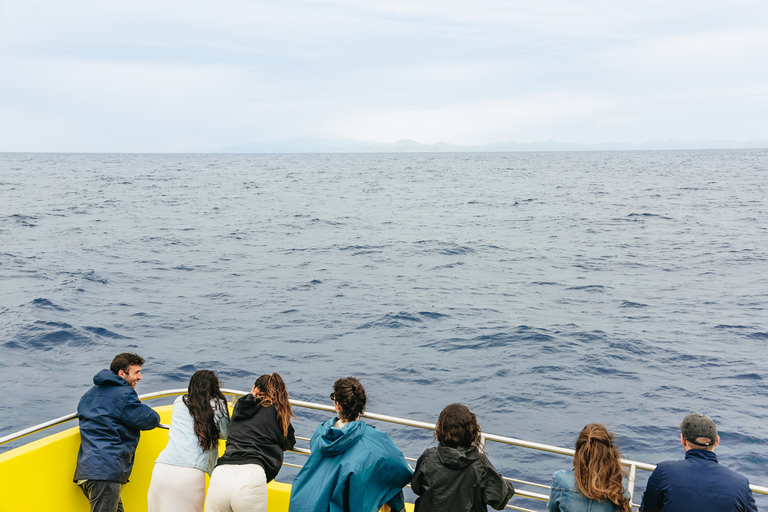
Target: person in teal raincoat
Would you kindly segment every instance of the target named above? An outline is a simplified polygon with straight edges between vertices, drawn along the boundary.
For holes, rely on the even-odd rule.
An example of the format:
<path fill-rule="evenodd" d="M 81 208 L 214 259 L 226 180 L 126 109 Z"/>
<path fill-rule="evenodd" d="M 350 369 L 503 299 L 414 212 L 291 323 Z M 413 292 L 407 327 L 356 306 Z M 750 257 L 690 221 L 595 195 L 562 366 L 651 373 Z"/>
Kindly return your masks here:
<path fill-rule="evenodd" d="M 322 423 L 316 430 L 310 442 L 311 455 L 293 482 L 289 508 L 289 512 L 375 512 L 386 504 L 394 512 L 404 512 L 403 487 L 411 481 L 412 473 L 403 455 L 387 434 L 368 425 L 359 418 L 365 407 L 366 397 L 364 388 L 355 377 L 337 380 L 334 384 L 334 393 L 330 396 L 334 401 L 338 417 Z"/>

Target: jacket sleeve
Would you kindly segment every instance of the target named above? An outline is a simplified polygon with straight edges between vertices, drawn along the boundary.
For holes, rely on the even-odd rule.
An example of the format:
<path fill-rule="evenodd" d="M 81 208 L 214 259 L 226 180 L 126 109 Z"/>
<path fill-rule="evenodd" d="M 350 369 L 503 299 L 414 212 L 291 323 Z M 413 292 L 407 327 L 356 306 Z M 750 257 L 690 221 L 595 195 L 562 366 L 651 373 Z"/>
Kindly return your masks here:
<path fill-rule="evenodd" d="M 425 468 L 427 464 L 426 452 L 424 451 L 417 461 L 416 466 L 411 481 L 411 488 L 414 493 L 419 496 L 423 494 L 425 490 Z"/>
<path fill-rule="evenodd" d="M 557 492 L 557 476 L 553 475 L 551 488 L 550 491 L 550 495 L 547 504 L 547 512 L 561 512 L 556 498 Z"/>
<path fill-rule="evenodd" d="M 485 455 L 482 455 L 484 467 L 483 484 L 483 498 L 486 504 L 491 506 L 494 510 L 502 510 L 506 505 L 510 498 L 514 495 L 515 491 L 514 487 L 511 482 L 505 481 Z"/>
<path fill-rule="evenodd" d="M 757 512 L 758 510 L 754 498 L 753 494 L 751 490 L 748 485 L 745 492 L 745 505 L 744 512 Z"/>
<path fill-rule="evenodd" d="M 217 428 L 219 432 L 219 440 L 225 440 L 227 439 L 230 422 L 230 418 L 228 412 L 227 405 L 223 404 L 223 409 L 217 409 L 216 412 L 219 416 L 217 420 Z"/>
<path fill-rule="evenodd" d="M 387 503 L 390 508 L 391 512 L 405 512 L 404 494 L 402 490 L 391 498 Z"/>
<path fill-rule="evenodd" d="M 160 422 L 160 418 L 159 414 L 147 405 L 142 403 L 134 391 L 127 395 L 120 420 L 127 426 L 141 430 L 150 430 L 156 428 Z"/>
<path fill-rule="evenodd" d="M 296 443 L 295 433 L 294 428 L 291 423 L 290 425 L 289 423 L 288 432 L 285 437 L 281 446 L 284 451 L 293 449 Z"/>
<path fill-rule="evenodd" d="M 663 505 L 663 493 L 660 487 L 661 486 L 662 476 L 661 474 L 663 470 L 660 466 L 658 466 L 652 473 L 648 480 L 646 488 L 644 492 L 641 504 L 639 511 L 644 512 L 661 512 Z"/>

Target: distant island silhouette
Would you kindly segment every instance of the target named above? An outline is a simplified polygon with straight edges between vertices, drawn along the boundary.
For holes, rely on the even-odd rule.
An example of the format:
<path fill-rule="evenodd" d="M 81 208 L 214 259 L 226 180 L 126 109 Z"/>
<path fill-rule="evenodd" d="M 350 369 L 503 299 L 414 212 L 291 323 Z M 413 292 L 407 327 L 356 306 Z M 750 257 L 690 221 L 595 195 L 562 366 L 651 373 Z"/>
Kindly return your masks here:
<path fill-rule="evenodd" d="M 731 149 L 768 148 L 768 139 L 755 139 L 747 141 L 706 139 L 707 140 L 657 140 L 641 143 L 629 143 L 609 142 L 592 144 L 582 143 L 565 143 L 552 140 L 532 143 L 501 142 L 482 145 L 463 145 L 440 142 L 431 144 L 423 144 L 407 138 L 393 143 L 383 143 L 359 140 L 303 137 L 293 139 L 228 146 L 212 151 L 216 153 L 370 153 L 425 152 L 434 153 L 457 152 L 507 152 L 530 151 L 594 151 L 617 150 L 664 150 L 687 149 Z"/>

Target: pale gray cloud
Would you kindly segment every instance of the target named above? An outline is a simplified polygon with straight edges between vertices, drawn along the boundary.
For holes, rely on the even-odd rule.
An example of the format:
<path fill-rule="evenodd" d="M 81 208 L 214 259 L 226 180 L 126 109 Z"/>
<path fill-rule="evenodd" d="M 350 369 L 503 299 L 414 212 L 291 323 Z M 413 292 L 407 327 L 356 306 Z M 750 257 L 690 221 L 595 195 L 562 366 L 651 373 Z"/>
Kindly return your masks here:
<path fill-rule="evenodd" d="M 352 138 L 389 142 L 408 137 L 426 143 L 441 141 L 463 144 L 556 139 L 566 142 L 640 142 L 652 139 L 751 139 L 768 137 L 768 3 L 761 1 L 581 1 L 446 1 L 416 0 L 407 2 L 319 1 L 140 1 L 128 2 L 4 0 L 0 10 L 0 151 L 202 151 L 230 145 L 303 136 Z"/>

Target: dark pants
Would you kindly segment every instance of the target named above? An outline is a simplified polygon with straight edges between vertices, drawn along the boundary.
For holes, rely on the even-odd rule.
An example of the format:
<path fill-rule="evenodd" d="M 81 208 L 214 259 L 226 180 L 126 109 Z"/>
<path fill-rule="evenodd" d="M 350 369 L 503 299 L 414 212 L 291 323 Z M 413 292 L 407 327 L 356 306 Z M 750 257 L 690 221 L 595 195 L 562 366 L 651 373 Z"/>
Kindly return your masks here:
<path fill-rule="evenodd" d="M 115 482 L 99 480 L 87 480 L 78 485 L 89 500 L 91 512 L 124 512 L 120 496 L 122 484 Z"/>

